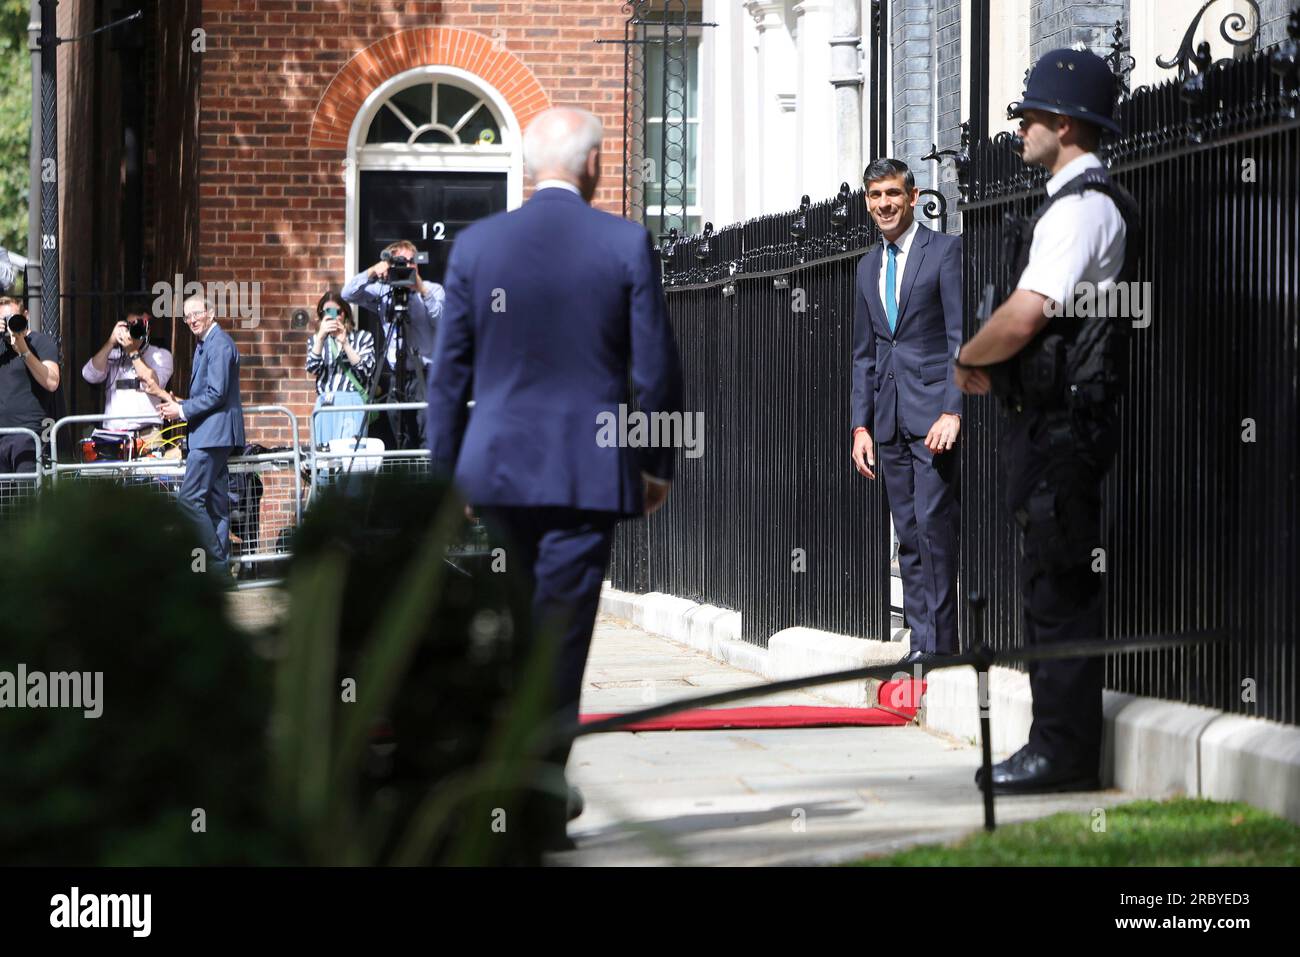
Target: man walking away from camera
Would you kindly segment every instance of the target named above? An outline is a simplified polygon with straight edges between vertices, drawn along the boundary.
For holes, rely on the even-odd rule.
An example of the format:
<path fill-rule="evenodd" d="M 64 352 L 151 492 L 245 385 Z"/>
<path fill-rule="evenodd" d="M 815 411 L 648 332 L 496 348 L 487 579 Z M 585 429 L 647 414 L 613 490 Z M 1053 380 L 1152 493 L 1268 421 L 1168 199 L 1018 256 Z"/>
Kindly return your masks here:
<path fill-rule="evenodd" d="M 447 270 L 447 295 L 429 387 L 428 438 L 435 470 L 453 474 L 462 494 L 507 542 L 507 567 L 530 603 L 528 635 L 557 637 L 554 702 L 562 722 L 576 722 L 581 685 L 614 527 L 620 519 L 654 512 L 666 499 L 675 461 L 671 447 L 636 449 L 598 441 L 601 421 L 629 402 L 629 371 L 640 409 L 648 414 L 681 410 L 681 368 L 662 289 L 659 260 L 650 235 L 642 226 L 589 207 L 600 175 L 602 128 L 597 117 L 580 109 L 556 108 L 542 113 L 526 131 L 523 154 L 537 191 L 523 207 L 478 221 L 457 237 Z M 552 846 L 566 846 L 562 814 L 550 837 Z M 549 757 L 562 768 L 567 760 L 567 746 Z"/>

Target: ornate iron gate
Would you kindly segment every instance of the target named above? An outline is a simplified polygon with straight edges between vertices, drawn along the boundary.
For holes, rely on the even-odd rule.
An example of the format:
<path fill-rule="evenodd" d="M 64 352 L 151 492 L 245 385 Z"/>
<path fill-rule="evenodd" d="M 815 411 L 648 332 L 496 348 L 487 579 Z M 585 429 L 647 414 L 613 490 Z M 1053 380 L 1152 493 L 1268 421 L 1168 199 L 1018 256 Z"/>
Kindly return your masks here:
<path fill-rule="evenodd" d="M 689 82 L 689 44 L 691 28 L 715 26 L 692 18 L 687 0 L 636 0 L 622 4 L 627 13 L 622 40 L 597 40 L 624 45 L 623 169 L 623 217 L 640 222 L 646 219 L 648 193 L 659 199 L 657 221 L 645 224 L 663 240 L 675 229 L 683 232 L 687 218 L 689 144 L 686 100 Z M 652 113 L 662 129 L 658 150 L 650 148 L 647 123 Z M 659 84 L 651 89 L 651 65 L 657 66 Z"/>

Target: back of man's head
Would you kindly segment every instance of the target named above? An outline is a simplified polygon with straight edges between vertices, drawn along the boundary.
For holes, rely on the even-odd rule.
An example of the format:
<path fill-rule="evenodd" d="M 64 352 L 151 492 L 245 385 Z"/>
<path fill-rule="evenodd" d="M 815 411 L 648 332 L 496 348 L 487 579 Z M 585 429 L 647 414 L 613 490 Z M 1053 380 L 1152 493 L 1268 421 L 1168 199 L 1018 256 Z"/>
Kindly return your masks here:
<path fill-rule="evenodd" d="M 577 183 L 587 175 L 587 159 L 592 149 L 599 149 L 603 139 L 603 127 L 601 121 L 588 111 L 572 107 L 556 107 L 543 112 L 527 127 L 523 142 L 525 163 L 528 171 L 535 181 L 548 178 L 561 178 Z"/>

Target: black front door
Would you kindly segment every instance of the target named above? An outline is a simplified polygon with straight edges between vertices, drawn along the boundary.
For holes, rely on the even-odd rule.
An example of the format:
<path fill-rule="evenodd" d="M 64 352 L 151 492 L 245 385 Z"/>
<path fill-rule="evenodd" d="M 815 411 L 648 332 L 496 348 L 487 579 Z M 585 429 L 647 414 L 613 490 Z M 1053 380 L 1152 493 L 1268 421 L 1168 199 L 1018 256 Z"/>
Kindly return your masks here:
<path fill-rule="evenodd" d="M 375 264 L 385 246 L 400 239 L 413 241 L 419 250 L 428 253 L 429 264 L 420 268 L 421 278 L 439 283 L 443 281 L 452 242 L 462 228 L 486 216 L 506 208 L 506 173 L 414 171 L 362 171 L 360 178 L 360 233 L 355 271 L 359 272 Z"/>

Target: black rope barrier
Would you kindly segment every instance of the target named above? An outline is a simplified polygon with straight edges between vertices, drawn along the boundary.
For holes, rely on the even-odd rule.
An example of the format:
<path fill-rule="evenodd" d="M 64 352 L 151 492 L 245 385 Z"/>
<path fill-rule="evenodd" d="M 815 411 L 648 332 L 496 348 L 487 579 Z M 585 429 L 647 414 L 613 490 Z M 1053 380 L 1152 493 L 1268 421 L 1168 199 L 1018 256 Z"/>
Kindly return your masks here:
<path fill-rule="evenodd" d="M 886 681 L 904 676 L 918 680 L 931 672 L 960 667 L 975 667 L 977 674 L 977 703 L 981 733 L 982 792 L 985 830 L 995 829 L 995 816 L 992 765 L 991 705 L 987 699 L 988 671 L 992 666 L 1016 662 L 1033 662 L 1078 657 L 1099 657 L 1217 643 L 1236 636 L 1222 629 L 1184 634 L 1162 634 L 1131 638 L 1075 641 L 1040 647 L 994 651 L 983 640 L 983 595 L 968 599 L 975 613 L 976 639 L 972 651 L 950 656 L 923 657 L 910 665 L 911 673 L 901 672 L 897 664 L 869 666 L 782 680 L 686 698 L 620 714 L 584 724 L 572 725 L 548 736 L 549 746 L 570 743 L 580 737 L 614 732 L 634 724 L 698 708 L 720 705 L 750 698 L 844 682 L 871 679 Z"/>
<path fill-rule="evenodd" d="M 1185 636 L 1156 636 L 1118 641 L 1114 639 L 1071 642 L 1049 648 L 997 651 L 982 645 L 962 654 L 919 659 L 912 667 L 913 673 L 903 675 L 910 678 L 953 667 L 973 666 L 978 669 L 1015 661 L 1039 661 L 1063 658 L 1103 656 L 1212 643 L 1228 638 L 1227 632 L 1214 631 Z M 777 681 L 677 700 L 571 727 L 559 736 L 568 739 L 615 731 L 626 725 L 663 717 L 694 708 L 715 706 L 752 697 L 863 679 L 889 680 L 903 674 L 896 663 L 857 668 Z"/>

